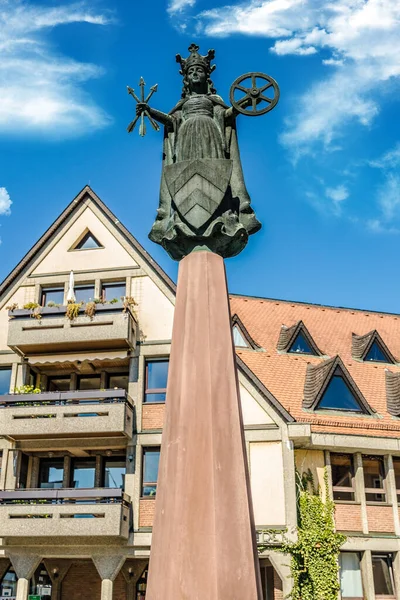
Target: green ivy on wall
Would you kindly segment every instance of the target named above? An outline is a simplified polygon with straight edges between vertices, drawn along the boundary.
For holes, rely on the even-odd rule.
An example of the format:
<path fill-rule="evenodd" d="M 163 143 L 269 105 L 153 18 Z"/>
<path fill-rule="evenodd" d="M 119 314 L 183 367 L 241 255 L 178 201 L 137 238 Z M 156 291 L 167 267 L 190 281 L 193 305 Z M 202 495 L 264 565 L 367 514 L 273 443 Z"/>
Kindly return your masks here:
<path fill-rule="evenodd" d="M 279 550 L 291 556 L 291 575 L 293 579 L 293 589 L 288 597 L 294 600 L 337 600 L 340 589 L 338 557 L 340 548 L 346 540 L 345 536 L 335 532 L 334 518 L 335 506 L 328 493 L 328 477 L 325 469 L 324 479 L 326 492 L 324 501 L 320 490 L 315 488 L 311 471 L 306 472 L 301 478 L 297 473 L 298 482 L 297 487 L 298 517 L 297 538 L 296 542 L 285 541 Z M 259 551 L 261 552 L 267 548 L 259 546 Z"/>

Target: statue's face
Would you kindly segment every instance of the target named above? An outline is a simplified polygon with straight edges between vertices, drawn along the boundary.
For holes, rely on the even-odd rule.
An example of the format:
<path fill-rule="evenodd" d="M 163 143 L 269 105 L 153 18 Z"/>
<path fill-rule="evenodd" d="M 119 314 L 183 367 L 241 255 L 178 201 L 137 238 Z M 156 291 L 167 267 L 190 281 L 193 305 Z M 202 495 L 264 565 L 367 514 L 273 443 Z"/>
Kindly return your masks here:
<path fill-rule="evenodd" d="M 206 73 L 202 66 L 198 65 L 193 65 L 188 69 L 187 76 L 188 81 L 191 89 L 196 88 L 196 89 L 200 87 L 205 88 L 207 77 Z"/>

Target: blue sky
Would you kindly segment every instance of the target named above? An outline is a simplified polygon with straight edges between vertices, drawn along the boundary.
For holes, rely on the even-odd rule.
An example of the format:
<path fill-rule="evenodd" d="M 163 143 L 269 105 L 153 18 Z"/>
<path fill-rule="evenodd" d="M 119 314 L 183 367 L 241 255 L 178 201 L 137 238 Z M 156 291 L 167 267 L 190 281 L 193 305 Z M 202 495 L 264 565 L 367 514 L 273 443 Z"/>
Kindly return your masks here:
<path fill-rule="evenodd" d="M 240 75 L 253 70 L 268 73 L 279 82 L 282 99 L 272 112 L 259 118 L 239 117 L 238 129 L 245 177 L 256 213 L 264 226 L 239 257 L 226 261 L 231 292 L 345 306 L 400 312 L 400 284 L 398 260 L 400 240 L 400 124 L 399 113 L 400 53 L 400 3 L 396 0 L 255 0 L 227 3 L 220 0 L 154 0 L 150 3 L 124 0 L 91 0 L 87 2 L 36 0 L 0 0 L 0 279 L 4 277 L 85 184 L 89 184 L 175 280 L 178 265 L 147 238 L 158 204 L 162 135 L 150 129 L 144 139 L 125 130 L 134 113 L 134 101 L 125 93 L 128 84 L 136 89 L 141 74 L 149 85 L 160 84 L 151 105 L 169 111 L 180 97 L 181 82 L 174 56 L 178 52 L 185 55 L 189 44 L 195 40 L 204 52 L 215 47 L 217 69 L 212 77 L 220 95 L 228 101 L 230 84 Z"/>

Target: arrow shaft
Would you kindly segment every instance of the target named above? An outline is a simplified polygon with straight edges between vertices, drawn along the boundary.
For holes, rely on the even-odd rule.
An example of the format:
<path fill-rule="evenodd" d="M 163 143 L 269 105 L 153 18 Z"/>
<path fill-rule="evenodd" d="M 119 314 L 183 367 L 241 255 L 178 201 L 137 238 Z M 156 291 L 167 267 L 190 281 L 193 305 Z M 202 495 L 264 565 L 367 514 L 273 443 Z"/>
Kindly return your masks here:
<path fill-rule="evenodd" d="M 132 132 L 135 127 L 137 122 L 139 119 L 140 115 L 137 115 L 133 121 L 128 125 L 127 129 L 128 133 Z"/>
<path fill-rule="evenodd" d="M 136 102 L 140 103 L 141 102 L 137 95 L 135 93 L 133 89 L 129 87 L 128 88 L 128 93 L 134 98 Z"/>
<path fill-rule="evenodd" d="M 148 111 L 145 111 L 145 114 L 148 118 L 153 128 L 157 131 L 161 130 L 158 124 L 150 115 Z"/>

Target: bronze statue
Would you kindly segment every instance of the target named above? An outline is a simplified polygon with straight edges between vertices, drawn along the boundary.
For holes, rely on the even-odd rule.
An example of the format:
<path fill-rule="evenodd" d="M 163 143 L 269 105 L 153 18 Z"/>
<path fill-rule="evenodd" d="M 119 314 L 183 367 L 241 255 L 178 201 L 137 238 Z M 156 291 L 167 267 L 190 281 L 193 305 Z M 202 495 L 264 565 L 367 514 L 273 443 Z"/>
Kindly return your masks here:
<path fill-rule="evenodd" d="M 164 125 L 164 148 L 159 207 L 156 220 L 149 235 L 151 240 L 162 245 L 172 258 L 179 260 L 194 250 L 209 250 L 226 258 L 237 255 L 247 244 L 248 236 L 258 231 L 261 226 L 250 205 L 250 198 L 244 182 L 236 131 L 236 118 L 239 113 L 253 116 L 267 112 L 275 106 L 279 97 L 279 90 L 275 80 L 261 73 L 251 73 L 237 79 L 232 86 L 230 96 L 232 107 L 227 106 L 214 88 L 211 75 L 216 66 L 210 64 L 216 53 L 210 49 L 205 57 L 198 53 L 199 46 L 192 44 L 189 48 L 189 57 L 185 60 L 178 54 L 176 58 L 180 65 L 183 78 L 182 98 L 168 114 L 154 109 L 146 103 L 157 88 L 153 86 L 148 97 L 144 97 L 144 82 L 141 78 L 141 100 L 130 87 L 128 91 L 137 101 L 136 118 L 127 129 L 132 131 L 138 119 L 142 119 L 140 134 L 145 135 L 144 116 L 148 117 L 155 130 L 158 122 Z M 263 87 L 257 88 L 257 76 L 267 81 Z M 263 94 L 269 87 L 274 93 L 273 99 Z M 235 91 L 246 93 L 240 100 L 235 100 Z M 241 85 L 246 78 L 251 78 L 251 87 Z M 268 103 L 260 111 L 256 108 L 263 102 Z"/>

